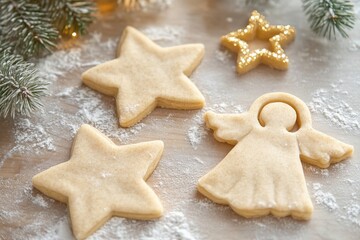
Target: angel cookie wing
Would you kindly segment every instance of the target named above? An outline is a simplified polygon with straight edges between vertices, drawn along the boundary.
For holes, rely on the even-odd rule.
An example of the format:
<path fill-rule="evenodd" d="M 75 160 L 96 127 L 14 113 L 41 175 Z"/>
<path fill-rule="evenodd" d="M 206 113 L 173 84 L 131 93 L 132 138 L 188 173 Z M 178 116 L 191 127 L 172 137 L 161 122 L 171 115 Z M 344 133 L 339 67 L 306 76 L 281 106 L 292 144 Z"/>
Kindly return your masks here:
<path fill-rule="evenodd" d="M 221 142 L 225 142 L 234 145 L 238 142 L 251 131 L 254 126 L 253 122 L 251 120 L 250 116 L 247 112 L 240 114 L 217 114 L 211 111 L 205 112 L 205 120 L 206 126 L 214 131 L 214 135 L 215 139 Z"/>
<path fill-rule="evenodd" d="M 352 155 L 353 151 L 353 146 L 344 143 L 336 139 L 318 131 L 311 128 L 304 129 L 300 129 L 297 133 L 297 138 L 299 146 L 300 152 L 300 157 L 302 161 L 315 165 L 321 168 L 325 168 L 329 167 L 331 163 L 339 162 L 343 160 Z"/>

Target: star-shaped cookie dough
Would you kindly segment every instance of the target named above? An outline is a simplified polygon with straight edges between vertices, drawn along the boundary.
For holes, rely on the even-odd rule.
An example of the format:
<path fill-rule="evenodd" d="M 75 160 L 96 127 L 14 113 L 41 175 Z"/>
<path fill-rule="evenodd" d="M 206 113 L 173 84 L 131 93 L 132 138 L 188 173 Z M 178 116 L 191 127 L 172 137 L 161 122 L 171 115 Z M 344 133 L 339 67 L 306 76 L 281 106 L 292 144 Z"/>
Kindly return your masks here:
<path fill-rule="evenodd" d="M 161 157 L 164 146 L 162 141 L 154 141 L 122 146 L 115 145 L 111 140 L 94 128 L 88 125 L 82 125 L 78 132 L 74 141 L 70 160 L 50 168 L 34 176 L 32 180 L 33 186 L 48 196 L 57 200 L 68 204 L 74 236 L 78 239 L 84 239 L 95 231 L 109 219 L 113 216 L 118 216 L 139 219 L 150 219 L 160 217 L 163 211 L 161 203 L 154 191 L 144 182 L 152 173 Z"/>
<path fill-rule="evenodd" d="M 276 69 L 285 70 L 288 68 L 289 59 L 282 47 L 294 40 L 295 36 L 295 28 L 288 25 L 285 26 L 281 25 L 271 25 L 264 19 L 266 18 L 256 11 L 253 11 L 248 24 L 245 29 L 240 29 L 221 37 L 221 44 L 231 50 L 238 53 L 237 64 L 237 69 L 238 73 L 245 73 L 253 69 L 261 63 L 268 65 Z M 269 49 L 265 48 L 257 49 L 251 52 L 248 42 L 249 42 L 255 39 L 269 41 Z"/>
<path fill-rule="evenodd" d="M 202 108 L 205 103 L 204 97 L 192 82 L 188 78 L 192 71 L 197 67 L 204 55 L 204 46 L 201 44 L 190 44 L 164 48 L 160 47 L 134 28 L 130 27 L 126 27 L 122 35 L 117 52 L 118 58 L 104 63 L 90 69 L 82 74 L 82 79 L 85 84 L 98 91 L 116 98 L 117 110 L 120 126 L 125 127 L 129 127 L 135 124 L 151 112 L 158 106 L 166 108 L 181 109 L 195 109 Z"/>

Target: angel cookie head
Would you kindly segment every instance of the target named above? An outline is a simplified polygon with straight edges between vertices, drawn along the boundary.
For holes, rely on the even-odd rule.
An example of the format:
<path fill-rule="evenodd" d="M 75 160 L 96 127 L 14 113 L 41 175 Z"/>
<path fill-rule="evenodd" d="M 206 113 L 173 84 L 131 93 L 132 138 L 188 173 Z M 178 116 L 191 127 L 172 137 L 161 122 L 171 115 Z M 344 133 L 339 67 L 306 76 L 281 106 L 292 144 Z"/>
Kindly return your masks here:
<path fill-rule="evenodd" d="M 238 214 L 245 217 L 255 217 L 272 214 L 278 217 L 282 217 L 290 215 L 294 218 L 303 220 L 310 219 L 313 210 L 313 206 L 308 192 L 302 167 L 300 160 L 324 168 L 329 167 L 331 163 L 338 162 L 352 155 L 353 147 L 337 140 L 312 128 L 310 111 L 303 101 L 292 95 L 285 93 L 269 93 L 260 97 L 253 103 L 248 112 L 240 114 L 216 114 L 208 111 L 205 116 L 205 120 L 208 127 L 214 130 L 214 136 L 219 141 L 236 145 L 217 166 L 199 180 L 198 189 L 201 193 L 217 203 L 229 205 Z"/>

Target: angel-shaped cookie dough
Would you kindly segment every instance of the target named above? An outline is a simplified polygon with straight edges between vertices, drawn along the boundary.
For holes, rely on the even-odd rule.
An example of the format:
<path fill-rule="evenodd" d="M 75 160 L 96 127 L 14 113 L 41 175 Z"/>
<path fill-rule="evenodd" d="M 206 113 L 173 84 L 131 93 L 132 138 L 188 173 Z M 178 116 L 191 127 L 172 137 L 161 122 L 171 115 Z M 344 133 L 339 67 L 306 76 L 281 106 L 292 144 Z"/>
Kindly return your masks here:
<path fill-rule="evenodd" d="M 295 96 L 285 93 L 268 93 L 258 98 L 252 105 L 249 111 L 241 114 L 216 114 L 208 111 L 205 116 L 205 120 L 208 127 L 214 130 L 214 136 L 219 141 L 236 145 L 218 165 L 198 181 L 198 190 L 216 203 L 229 205 L 238 214 L 245 217 L 256 217 L 271 214 L 281 218 L 290 214 L 293 218 L 306 220 L 311 218 L 313 207 L 307 188 L 302 167 L 300 160 L 324 168 L 328 167 L 332 163 L 338 162 L 352 155 L 353 147 L 337 140 L 312 128 L 311 115 L 305 103 Z"/>

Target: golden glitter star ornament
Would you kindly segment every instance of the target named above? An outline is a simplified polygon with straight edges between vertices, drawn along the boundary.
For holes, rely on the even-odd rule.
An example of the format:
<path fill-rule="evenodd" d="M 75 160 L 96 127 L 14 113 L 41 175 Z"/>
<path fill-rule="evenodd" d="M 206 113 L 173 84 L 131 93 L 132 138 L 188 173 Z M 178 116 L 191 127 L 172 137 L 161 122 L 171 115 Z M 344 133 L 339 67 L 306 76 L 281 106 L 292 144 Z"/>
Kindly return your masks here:
<path fill-rule="evenodd" d="M 289 25 L 284 26 L 282 25 L 270 25 L 265 19 L 265 17 L 256 11 L 253 11 L 246 28 L 235 31 L 221 37 L 221 44 L 230 50 L 238 53 L 237 64 L 237 72 L 241 74 L 246 73 L 262 63 L 279 70 L 286 70 L 288 67 L 289 59 L 282 47 L 294 40 L 295 36 L 295 28 Z M 269 42 L 269 47 L 251 50 L 249 46 L 249 42 L 256 40 L 264 40 Z"/>
<path fill-rule="evenodd" d="M 157 106 L 166 108 L 177 109 L 198 109 L 203 107 L 205 103 L 205 99 L 195 85 L 188 77 L 200 63 L 204 55 L 204 44 L 189 44 L 171 47 L 162 48 L 156 44 L 140 32 L 132 27 L 126 27 L 122 35 L 117 51 L 117 58 L 113 60 L 103 63 L 88 70 L 82 74 L 83 83 L 92 88 L 105 94 L 115 97 L 120 126 L 125 127 L 130 127 L 138 122 L 153 111 Z"/>
<path fill-rule="evenodd" d="M 145 181 L 152 173 L 156 167 L 162 155 L 164 145 L 162 141 L 153 141 L 121 146 L 115 145 L 111 140 L 94 128 L 86 124 L 81 126 L 74 141 L 70 160 L 50 168 L 34 176 L 32 180 L 33 186 L 48 196 L 57 200 L 68 204 L 73 233 L 76 239 L 84 239 L 94 232 L 113 216 L 117 216 L 143 220 L 157 218 L 161 216 L 163 212 L 162 204 L 155 193 Z"/>

